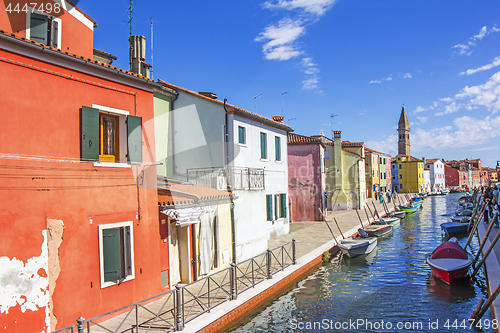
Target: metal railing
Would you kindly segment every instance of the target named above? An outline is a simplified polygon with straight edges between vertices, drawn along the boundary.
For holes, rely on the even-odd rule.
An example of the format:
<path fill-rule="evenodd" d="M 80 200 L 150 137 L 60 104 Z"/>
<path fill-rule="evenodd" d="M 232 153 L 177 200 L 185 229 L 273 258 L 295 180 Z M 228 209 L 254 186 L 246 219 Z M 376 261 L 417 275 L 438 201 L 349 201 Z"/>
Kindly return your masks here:
<path fill-rule="evenodd" d="M 265 174 L 264 169 L 258 168 L 234 167 L 218 168 L 199 168 L 187 169 L 187 181 L 198 185 L 222 190 L 226 190 L 228 182 L 232 189 L 233 190 L 263 190 L 265 187 Z"/>
<path fill-rule="evenodd" d="M 292 241 L 242 262 L 237 264 L 233 264 L 229 267 L 183 286 L 178 285 L 172 290 L 87 320 L 81 317 L 76 320 L 76 324 L 51 332 L 53 333 L 77 333 L 118 332 L 122 333 L 147 332 L 170 332 L 183 330 L 184 325 L 224 302 L 237 299 L 237 295 L 272 277 L 276 273 L 296 263 L 295 239 Z"/>

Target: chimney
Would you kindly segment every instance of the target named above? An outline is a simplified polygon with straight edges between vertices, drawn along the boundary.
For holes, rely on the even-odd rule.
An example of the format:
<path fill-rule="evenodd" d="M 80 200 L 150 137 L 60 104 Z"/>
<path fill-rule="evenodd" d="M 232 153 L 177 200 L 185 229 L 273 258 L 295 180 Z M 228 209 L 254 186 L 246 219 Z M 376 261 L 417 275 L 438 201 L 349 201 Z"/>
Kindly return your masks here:
<path fill-rule="evenodd" d="M 277 122 L 282 123 L 283 123 L 284 117 L 285 116 L 272 116 L 272 119 Z"/>
<path fill-rule="evenodd" d="M 217 100 L 217 94 L 210 92 L 199 92 L 200 95 L 216 100 Z"/>
<path fill-rule="evenodd" d="M 423 163 L 426 164 L 426 161 L 425 157 L 422 157 Z"/>
<path fill-rule="evenodd" d="M 148 78 L 150 77 L 150 65 L 145 62 L 146 50 L 146 37 L 142 36 L 132 36 L 129 38 L 130 56 L 130 71 Z"/>

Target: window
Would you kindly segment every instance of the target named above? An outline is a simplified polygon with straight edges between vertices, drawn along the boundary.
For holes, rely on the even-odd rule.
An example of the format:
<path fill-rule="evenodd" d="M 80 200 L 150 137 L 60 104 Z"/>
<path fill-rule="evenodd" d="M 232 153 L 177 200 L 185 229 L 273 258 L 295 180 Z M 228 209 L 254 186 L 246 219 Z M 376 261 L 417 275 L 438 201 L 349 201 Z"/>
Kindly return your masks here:
<path fill-rule="evenodd" d="M 60 42 L 61 38 L 61 20 L 37 11 L 30 9 L 27 13 L 27 26 L 26 37 L 42 44 L 56 48 L 61 48 Z"/>
<path fill-rule="evenodd" d="M 402 169 L 402 164 L 399 164 L 399 169 Z"/>
<path fill-rule="evenodd" d="M 246 144 L 246 128 L 241 126 L 238 126 L 238 143 L 242 144 Z"/>
<path fill-rule="evenodd" d="M 266 207 L 267 217 L 267 221 L 272 221 L 273 219 L 273 204 L 272 195 L 266 195 Z"/>
<path fill-rule="evenodd" d="M 399 179 L 402 179 L 403 177 L 403 175 L 401 174 L 399 174 Z"/>
<path fill-rule="evenodd" d="M 403 184 L 399 184 L 400 191 L 401 190 L 403 189 Z"/>
<path fill-rule="evenodd" d="M 142 162 L 142 117 L 130 116 L 127 111 L 96 105 L 92 107 L 82 106 L 81 113 L 81 143 L 81 156 L 82 160 L 105 162 Z"/>
<path fill-rule="evenodd" d="M 261 155 L 261 159 L 267 159 L 267 134 L 261 132 L 260 135 L 260 139 Z"/>
<path fill-rule="evenodd" d="M 392 169 L 396 169 L 396 164 L 392 164 Z"/>
<path fill-rule="evenodd" d="M 392 177 L 392 179 L 396 179 L 395 174 L 393 174 Z"/>
<path fill-rule="evenodd" d="M 275 160 L 277 161 L 281 161 L 281 150 L 280 137 L 275 136 Z"/>
<path fill-rule="evenodd" d="M 132 221 L 127 222 L 99 225 L 99 241 L 100 263 L 100 270 L 101 288 L 107 287 L 127 281 L 131 280 L 135 278 L 134 269 L 133 234 L 133 228 Z"/>

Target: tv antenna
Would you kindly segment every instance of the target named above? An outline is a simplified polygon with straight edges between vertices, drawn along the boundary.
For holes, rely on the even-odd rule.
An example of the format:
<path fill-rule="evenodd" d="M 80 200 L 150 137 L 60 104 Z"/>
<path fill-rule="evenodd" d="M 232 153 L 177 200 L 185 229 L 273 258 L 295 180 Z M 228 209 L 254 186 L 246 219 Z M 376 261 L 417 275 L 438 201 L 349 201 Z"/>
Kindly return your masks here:
<path fill-rule="evenodd" d="M 287 92 L 283 92 L 281 93 L 282 101 L 282 116 L 284 116 L 284 106 L 283 99 L 283 95 L 289 93 Z"/>
<path fill-rule="evenodd" d="M 151 63 L 150 78 L 153 79 L 153 22 L 157 22 L 150 17 L 149 21 L 151 26 L 151 59 Z"/>
<path fill-rule="evenodd" d="M 289 126 L 292 120 L 296 120 L 298 118 L 289 118 L 288 120 Z"/>
<path fill-rule="evenodd" d="M 134 10 L 133 5 L 133 1 L 131 0 L 129 2 L 129 6 L 127 10 L 128 20 L 127 22 L 129 26 L 129 40 L 132 35 L 131 32 L 132 27 L 133 13 Z"/>
<path fill-rule="evenodd" d="M 256 99 L 262 96 L 262 94 L 260 94 L 255 96 L 254 97 L 255 109 L 255 113 L 257 113 L 257 110 Z"/>

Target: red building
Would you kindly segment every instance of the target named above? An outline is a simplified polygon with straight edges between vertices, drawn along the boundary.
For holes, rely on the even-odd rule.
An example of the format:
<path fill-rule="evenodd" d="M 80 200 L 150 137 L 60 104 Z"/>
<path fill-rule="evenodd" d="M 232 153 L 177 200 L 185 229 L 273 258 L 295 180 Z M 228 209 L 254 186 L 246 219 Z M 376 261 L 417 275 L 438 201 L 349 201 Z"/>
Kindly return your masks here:
<path fill-rule="evenodd" d="M 164 291 L 161 280 L 163 242 L 159 235 L 155 161 L 154 130 L 145 131 L 143 125 L 154 117 L 153 90 L 163 88 L 147 78 L 93 60 L 93 21 L 76 7 L 69 12 L 63 10 L 58 17 L 31 11 L 9 16 L 3 2 L 0 8 L 0 88 L 2 92 L 0 136 L 0 157 L 4 175 L 0 188 L 0 198 L 3 208 L 0 212 L 0 251 L 1 255 L 0 288 L 4 294 L 0 297 L 0 324 L 8 332 L 32 332 L 51 331 L 74 323 L 79 316 L 90 318 L 141 300 Z"/>
<path fill-rule="evenodd" d="M 324 209 L 325 174 L 324 169 L 325 148 L 322 142 L 318 139 L 290 133 L 288 135 L 288 164 L 289 194 L 291 205 L 290 211 L 291 213 L 291 221 L 322 221 L 322 216 L 318 209 Z"/>

